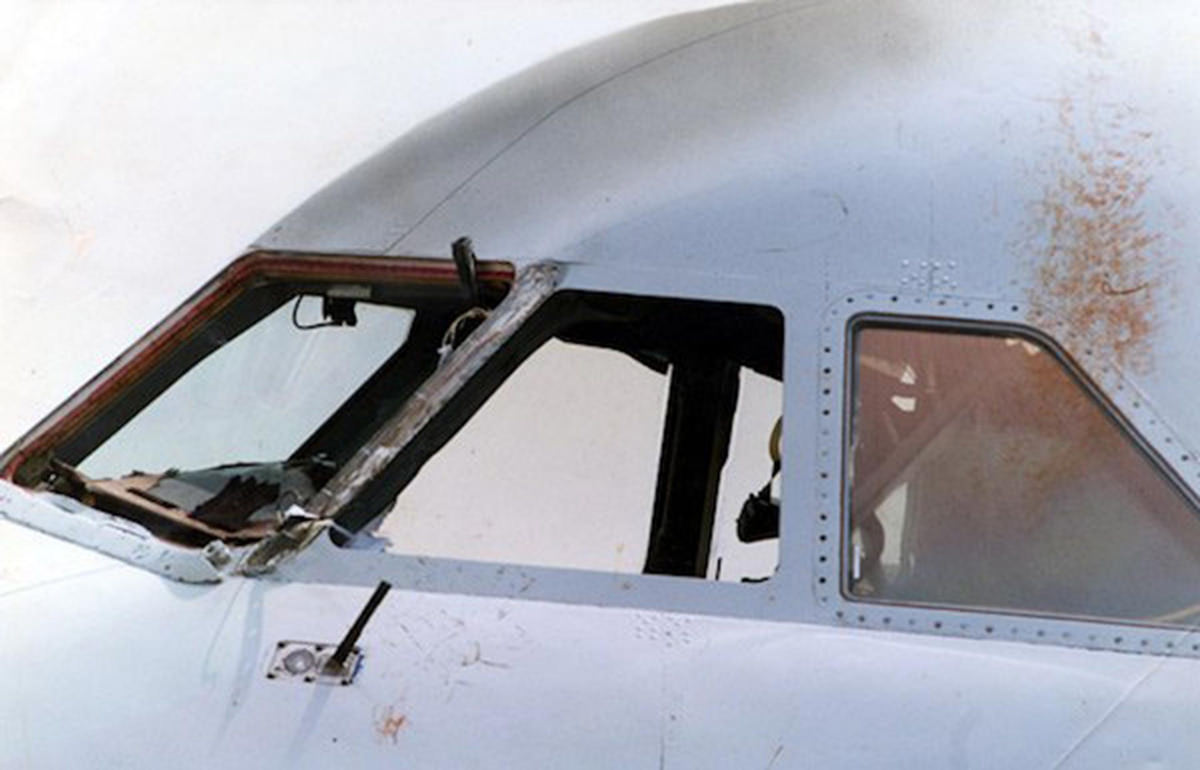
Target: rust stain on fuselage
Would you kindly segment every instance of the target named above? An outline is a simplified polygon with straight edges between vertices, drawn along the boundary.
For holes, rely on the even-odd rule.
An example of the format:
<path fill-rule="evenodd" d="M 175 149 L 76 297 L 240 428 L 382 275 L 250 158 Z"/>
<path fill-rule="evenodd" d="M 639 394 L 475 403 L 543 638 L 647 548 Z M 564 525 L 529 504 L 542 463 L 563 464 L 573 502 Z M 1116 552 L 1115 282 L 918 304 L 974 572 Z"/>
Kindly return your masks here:
<path fill-rule="evenodd" d="M 1032 206 L 1032 223 L 1026 245 L 1033 257 L 1035 273 L 1029 299 L 1063 317 L 1089 346 L 1124 370 L 1145 374 L 1153 365 L 1152 338 L 1159 321 L 1158 315 L 1170 262 L 1164 255 L 1164 236 L 1150 225 L 1147 218 L 1147 194 L 1158 155 L 1153 132 L 1146 128 L 1144 118 L 1136 107 L 1099 98 L 1107 79 L 1102 71 L 1090 70 L 1079 96 L 1063 96 L 1057 100 L 1056 127 L 1064 142 L 1040 171 L 1046 176 L 1041 197 Z M 1094 61 L 1109 58 L 1098 33 L 1092 32 Z"/>
<path fill-rule="evenodd" d="M 397 742 L 398 734 L 407 722 L 407 717 L 389 705 L 381 711 L 377 712 L 375 719 L 375 729 L 377 734 L 381 739 L 390 740 L 393 744 Z"/>

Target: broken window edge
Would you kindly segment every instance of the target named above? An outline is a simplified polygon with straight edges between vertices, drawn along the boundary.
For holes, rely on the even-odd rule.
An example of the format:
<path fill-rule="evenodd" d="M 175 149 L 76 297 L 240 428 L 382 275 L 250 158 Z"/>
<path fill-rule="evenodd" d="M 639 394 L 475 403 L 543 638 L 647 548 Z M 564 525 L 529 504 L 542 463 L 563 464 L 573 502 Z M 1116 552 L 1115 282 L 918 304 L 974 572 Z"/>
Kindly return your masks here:
<path fill-rule="evenodd" d="M 421 257 L 387 257 L 315 252 L 252 250 L 238 257 L 187 298 L 165 318 L 141 336 L 0 454 L 0 477 L 29 488 L 47 456 L 65 442 L 74 440 L 82 429 L 102 415 L 103 410 L 119 399 L 125 388 L 156 368 L 181 339 L 189 338 L 201 324 L 217 316 L 248 287 L 269 282 L 317 280 L 350 283 L 377 281 L 428 286 L 436 284 L 457 287 L 457 271 L 450 260 Z M 513 266 L 507 262 L 487 261 L 478 263 L 479 282 L 492 287 L 512 280 Z"/>
<path fill-rule="evenodd" d="M 218 583 L 231 574 L 239 558 L 249 547 L 231 548 L 220 540 L 213 540 L 202 548 L 193 548 L 174 544 L 162 539 L 134 521 L 98 510 L 67 496 L 51 492 L 33 492 L 0 478 L 0 516 L 44 533 L 93 550 L 177 582 L 197 584 Z"/>
<path fill-rule="evenodd" d="M 509 294 L 414 393 L 405 405 L 375 433 L 314 497 L 307 508 L 318 519 L 338 518 L 354 500 L 385 471 L 400 454 L 459 393 L 493 356 L 560 286 L 563 270 L 560 264 L 552 262 L 540 262 L 523 267 L 517 274 Z"/>

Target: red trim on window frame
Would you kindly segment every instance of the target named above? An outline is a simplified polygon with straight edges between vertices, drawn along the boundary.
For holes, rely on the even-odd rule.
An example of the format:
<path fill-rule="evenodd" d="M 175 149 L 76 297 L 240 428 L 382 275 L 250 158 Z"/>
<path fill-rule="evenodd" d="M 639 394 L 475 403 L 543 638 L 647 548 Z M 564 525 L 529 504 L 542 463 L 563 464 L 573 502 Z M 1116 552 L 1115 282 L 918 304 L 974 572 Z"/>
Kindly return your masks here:
<path fill-rule="evenodd" d="M 0 477 L 11 481 L 24 462 L 64 440 L 96 416 L 103 406 L 155 367 L 168 351 L 222 311 L 246 288 L 258 282 L 314 279 L 330 282 L 342 281 L 413 285 L 458 285 L 457 269 L 451 260 L 416 258 L 376 257 L 258 251 L 238 258 L 81 388 L 17 443 L 0 473 Z M 482 283 L 511 285 L 516 272 L 511 264 L 500 262 L 480 262 L 477 267 L 477 278 Z"/>

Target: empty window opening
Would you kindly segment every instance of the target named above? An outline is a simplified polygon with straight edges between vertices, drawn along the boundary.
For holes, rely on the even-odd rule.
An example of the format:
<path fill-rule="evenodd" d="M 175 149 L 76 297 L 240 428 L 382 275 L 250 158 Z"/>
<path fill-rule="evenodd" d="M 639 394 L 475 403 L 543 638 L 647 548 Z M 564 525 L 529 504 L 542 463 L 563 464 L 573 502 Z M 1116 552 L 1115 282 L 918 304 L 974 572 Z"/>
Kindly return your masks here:
<path fill-rule="evenodd" d="M 569 566 L 600 571 L 640 572 L 646 556 L 646 519 L 639 515 L 654 495 L 666 394 L 666 377 L 620 353 L 550 340 L 523 363 L 401 493 L 379 530 L 397 551 L 471 560 L 498 561 L 545 566 Z"/>
<path fill-rule="evenodd" d="M 781 436 L 782 383 L 744 367 L 740 374 L 740 384 L 728 458 L 722 473 L 717 505 L 713 557 L 710 563 L 709 578 L 730 582 L 761 580 L 772 575 L 778 563 L 779 553 L 778 521 L 780 497 L 780 482 L 774 459 Z M 774 526 L 767 537 L 748 541 L 738 535 L 738 520 L 749 507 L 759 506 L 761 500 L 769 510 L 766 515 L 773 519 Z"/>
<path fill-rule="evenodd" d="M 729 304 L 565 292 L 553 298 L 530 324 L 546 331 L 497 356 L 515 361 L 477 385 L 487 399 L 420 468 L 376 528 L 392 552 L 478 561 L 627 573 L 654 573 L 733 580 L 768 578 L 775 571 L 778 541 L 744 544 L 733 533 L 737 514 L 746 498 L 768 484 L 779 505 L 767 443 L 781 414 L 782 317 L 774 309 Z"/>

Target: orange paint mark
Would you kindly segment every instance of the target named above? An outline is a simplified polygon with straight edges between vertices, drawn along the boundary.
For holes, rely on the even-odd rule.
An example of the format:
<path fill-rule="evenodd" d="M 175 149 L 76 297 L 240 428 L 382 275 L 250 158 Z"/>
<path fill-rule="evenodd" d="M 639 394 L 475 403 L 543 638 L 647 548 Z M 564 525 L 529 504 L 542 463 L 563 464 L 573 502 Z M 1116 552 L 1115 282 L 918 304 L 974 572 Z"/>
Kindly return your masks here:
<path fill-rule="evenodd" d="M 407 724 L 407 716 L 398 712 L 391 705 L 376 714 L 375 723 L 375 729 L 378 736 L 383 739 L 390 740 L 393 744 L 397 743 L 399 731 Z"/>
<path fill-rule="evenodd" d="M 1072 331 L 1123 369 L 1145 374 L 1153 365 L 1152 340 L 1171 262 L 1163 254 L 1164 236 L 1147 222 L 1147 192 L 1153 180 L 1152 165 L 1158 158 L 1153 133 L 1141 125 L 1141 114 L 1135 107 L 1098 99 L 1095 89 L 1105 83 L 1105 76 L 1091 72 L 1081 96 L 1063 96 L 1058 101 L 1057 127 L 1064 145 L 1048 159 L 1042 171 L 1046 179 L 1040 199 L 1031 205 L 1032 220 L 1025 245 L 1034 260 L 1035 280 L 1028 299 L 1035 304 L 1045 306 L 1068 321 Z M 1098 60 L 1105 52 L 1097 32 L 1092 33 Z"/>

